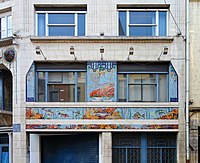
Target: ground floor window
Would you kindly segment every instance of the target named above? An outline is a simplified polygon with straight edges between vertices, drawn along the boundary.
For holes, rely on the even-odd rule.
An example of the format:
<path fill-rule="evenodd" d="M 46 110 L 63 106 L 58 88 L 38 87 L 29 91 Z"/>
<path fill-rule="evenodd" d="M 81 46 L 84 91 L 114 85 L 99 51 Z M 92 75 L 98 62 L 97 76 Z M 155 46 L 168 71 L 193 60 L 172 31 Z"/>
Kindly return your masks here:
<path fill-rule="evenodd" d="M 176 161 L 176 134 L 174 133 L 113 133 L 112 142 L 113 147 L 112 159 L 113 163 L 133 163 L 131 162 L 138 163 L 175 163 Z"/>

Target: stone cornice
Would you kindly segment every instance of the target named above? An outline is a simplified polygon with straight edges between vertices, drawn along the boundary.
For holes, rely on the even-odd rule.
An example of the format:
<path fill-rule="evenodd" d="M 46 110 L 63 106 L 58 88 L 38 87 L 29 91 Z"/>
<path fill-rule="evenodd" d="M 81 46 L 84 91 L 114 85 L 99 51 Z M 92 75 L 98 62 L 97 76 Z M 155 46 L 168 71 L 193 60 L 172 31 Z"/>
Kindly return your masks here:
<path fill-rule="evenodd" d="M 96 37 L 72 37 L 58 36 L 56 37 L 48 36 L 46 37 L 31 37 L 30 40 L 34 43 L 172 43 L 174 39 L 174 37 L 126 37 L 108 36 L 100 37 L 102 36 Z"/>
<path fill-rule="evenodd" d="M 2 47 L 9 46 L 13 44 L 13 39 L 15 38 L 11 37 L 7 37 L 7 38 L 0 39 L 0 47 Z"/>

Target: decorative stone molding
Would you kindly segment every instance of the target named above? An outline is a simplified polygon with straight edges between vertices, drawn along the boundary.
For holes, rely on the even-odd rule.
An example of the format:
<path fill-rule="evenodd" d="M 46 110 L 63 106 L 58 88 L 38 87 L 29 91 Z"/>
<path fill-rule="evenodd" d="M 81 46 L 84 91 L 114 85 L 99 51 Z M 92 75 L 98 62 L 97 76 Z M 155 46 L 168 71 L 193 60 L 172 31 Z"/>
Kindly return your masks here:
<path fill-rule="evenodd" d="M 13 39 L 15 38 L 11 37 L 7 37 L 7 38 L 0 39 L 0 47 L 2 47 L 9 46 L 13 44 Z"/>
<path fill-rule="evenodd" d="M 60 37 L 45 36 L 43 37 L 31 37 L 30 40 L 34 43 L 172 43 L 174 39 L 174 37 L 123 37 L 113 36 L 95 37 L 64 37 L 66 36 Z"/>

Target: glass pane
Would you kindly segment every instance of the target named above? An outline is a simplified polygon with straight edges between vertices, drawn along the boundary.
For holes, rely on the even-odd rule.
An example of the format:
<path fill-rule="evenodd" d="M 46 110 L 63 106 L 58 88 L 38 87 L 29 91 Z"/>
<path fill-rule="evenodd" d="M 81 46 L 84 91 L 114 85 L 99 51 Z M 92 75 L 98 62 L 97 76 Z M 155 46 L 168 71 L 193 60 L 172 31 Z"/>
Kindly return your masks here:
<path fill-rule="evenodd" d="M 61 72 L 52 72 L 48 73 L 48 83 L 63 83 L 63 73 Z"/>
<path fill-rule="evenodd" d="M 85 72 L 78 72 L 78 88 L 77 89 L 78 93 L 77 91 L 78 97 L 77 101 L 80 102 L 84 102 L 85 100 L 85 90 L 86 92 L 85 88 L 86 74 Z"/>
<path fill-rule="evenodd" d="M 129 85 L 129 101 L 142 101 L 142 100 L 141 85 Z"/>
<path fill-rule="evenodd" d="M 168 89 L 167 79 L 167 75 L 159 75 L 159 101 L 162 102 L 168 101 L 168 94 L 167 87 Z"/>
<path fill-rule="evenodd" d="M 74 24 L 75 17 L 74 19 L 74 14 L 48 14 L 48 22 L 49 20 L 48 24 Z"/>
<path fill-rule="evenodd" d="M 75 27 L 73 26 L 50 26 L 49 29 L 49 36 L 75 36 Z"/>
<path fill-rule="evenodd" d="M 154 26 L 130 26 L 129 29 L 129 35 L 132 36 L 155 36 L 155 31 L 156 27 Z"/>
<path fill-rule="evenodd" d="M 75 100 L 75 85 L 65 84 L 52 84 L 48 85 L 48 101 L 51 102 L 74 102 Z"/>
<path fill-rule="evenodd" d="M 40 102 L 44 102 L 45 100 L 45 73 L 43 72 L 38 72 L 38 101 Z"/>
<path fill-rule="evenodd" d="M 38 27 L 37 31 L 38 29 L 38 36 L 45 36 L 46 31 L 45 33 L 46 24 L 45 26 L 46 22 L 45 21 L 45 14 L 39 14 L 37 15 L 38 17 L 38 24 L 37 29 Z"/>
<path fill-rule="evenodd" d="M 118 100 L 123 102 L 126 101 L 127 101 L 127 88 L 126 75 L 118 75 Z"/>
<path fill-rule="evenodd" d="M 129 18 L 129 24 L 155 24 L 156 20 L 156 12 L 152 12 L 154 11 L 150 12 L 149 11 L 147 12 L 128 12 L 130 13 Z"/>
<path fill-rule="evenodd" d="M 167 28 L 166 19 L 167 12 L 159 12 L 159 36 L 166 36 L 166 26 Z"/>
<path fill-rule="evenodd" d="M 142 79 L 142 83 L 145 84 L 143 83 L 148 84 L 155 84 L 156 82 L 156 75 L 154 74 L 143 74 L 141 75 Z"/>
<path fill-rule="evenodd" d="M 75 73 L 73 72 L 66 72 L 64 73 L 63 74 L 63 83 L 68 84 L 75 84 Z"/>
<path fill-rule="evenodd" d="M 119 36 L 126 36 L 126 12 L 119 12 Z"/>
<path fill-rule="evenodd" d="M 143 85 L 142 88 L 142 94 L 143 98 L 142 101 L 150 101 L 151 102 L 156 101 L 156 85 Z"/>
<path fill-rule="evenodd" d="M 85 36 L 85 14 L 78 14 L 78 36 Z"/>
<path fill-rule="evenodd" d="M 6 18 L 4 17 L 2 18 L 1 19 L 1 38 L 5 38 L 6 36 L 6 26 L 7 28 L 6 22 Z"/>
<path fill-rule="evenodd" d="M 130 74 L 129 77 L 129 84 L 141 84 L 142 83 L 142 79 L 141 74 Z"/>
<path fill-rule="evenodd" d="M 8 38 L 10 36 L 12 36 L 12 16 L 8 16 L 7 19 L 8 19 L 7 22 L 8 20 L 7 25 L 8 23 L 7 30 L 7 34 Z"/>

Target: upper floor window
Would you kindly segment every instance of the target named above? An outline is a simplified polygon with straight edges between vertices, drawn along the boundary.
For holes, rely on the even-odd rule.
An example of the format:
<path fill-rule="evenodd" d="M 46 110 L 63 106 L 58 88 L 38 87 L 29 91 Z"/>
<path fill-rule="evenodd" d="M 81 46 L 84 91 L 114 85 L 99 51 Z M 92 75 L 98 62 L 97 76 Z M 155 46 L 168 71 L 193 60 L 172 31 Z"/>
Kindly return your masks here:
<path fill-rule="evenodd" d="M 126 101 L 133 102 L 161 102 L 168 101 L 168 89 L 167 74 L 119 74 L 118 77 L 118 82 L 119 80 L 118 87 L 118 100 L 126 102 Z"/>
<path fill-rule="evenodd" d="M 4 38 L 7 37 L 12 36 L 12 16 L 8 15 L 10 16 L 6 16 L 0 17 L 0 38 Z"/>
<path fill-rule="evenodd" d="M 85 8 L 78 10 L 77 9 L 73 11 L 70 11 L 74 9 L 64 8 L 36 8 L 36 16 L 37 28 L 36 32 L 38 36 L 85 36 L 85 17 L 86 13 Z"/>
<path fill-rule="evenodd" d="M 129 9 L 123 10 L 125 9 L 120 9 L 119 12 L 119 36 L 166 36 L 167 34 L 167 10 L 165 9 L 156 10 L 154 9 L 149 10 L 135 9 L 136 10 L 132 9 L 128 10 Z"/>

